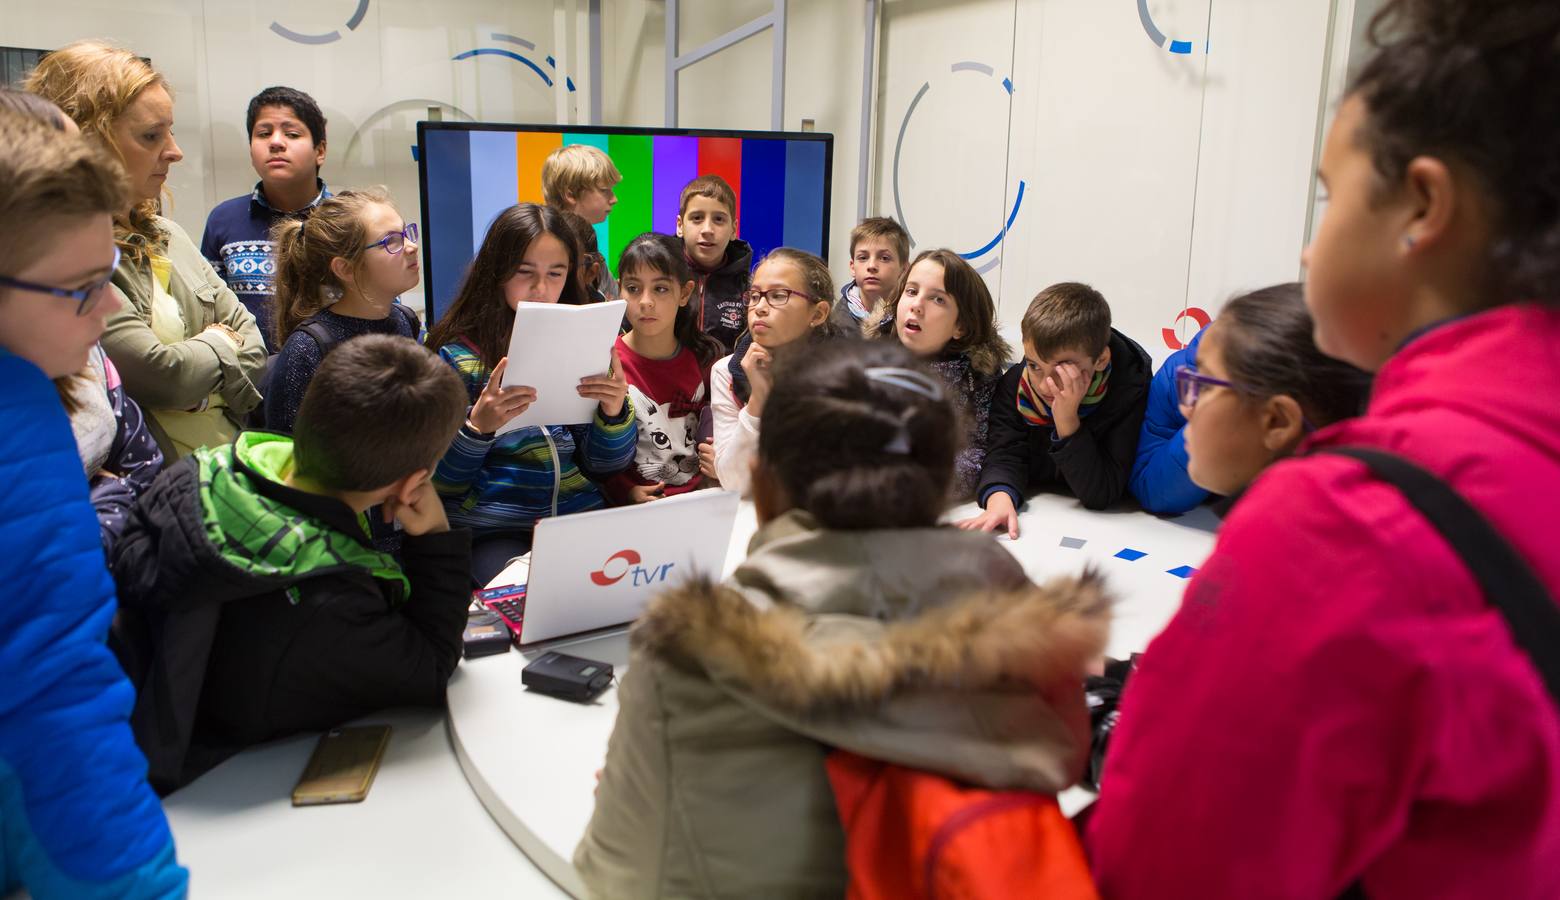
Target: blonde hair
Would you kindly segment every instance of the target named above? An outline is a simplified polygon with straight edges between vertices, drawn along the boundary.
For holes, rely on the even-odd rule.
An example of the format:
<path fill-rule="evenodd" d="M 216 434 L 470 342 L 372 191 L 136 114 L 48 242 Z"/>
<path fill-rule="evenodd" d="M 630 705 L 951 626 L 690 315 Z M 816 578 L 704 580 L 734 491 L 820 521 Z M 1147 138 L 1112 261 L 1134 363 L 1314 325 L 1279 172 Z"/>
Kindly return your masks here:
<path fill-rule="evenodd" d="M 113 125 L 148 87 L 161 86 L 172 94 L 168 81 L 147 62 L 129 50 L 99 40 L 82 40 L 49 53 L 29 75 L 23 87 L 57 104 L 79 127 L 85 137 L 112 151 L 123 162 L 123 155 L 113 139 Z M 126 212 L 115 210 L 115 237 L 124 257 L 134 263 L 145 262 L 152 248 L 163 248 L 168 238 L 153 220 L 159 209 L 156 199 L 137 202 Z"/>
<path fill-rule="evenodd" d="M 322 290 L 345 291 L 346 286 L 330 267 L 336 257 L 346 259 L 356 272 L 361 265 L 368 240 L 367 214 L 374 205 L 396 207 L 384 189 L 345 190 L 324 200 L 306 218 L 284 217 L 273 226 L 270 233 L 276 263 L 275 292 L 273 302 L 274 329 L 271 346 L 279 347 L 304 320 L 326 308 Z"/>
<path fill-rule="evenodd" d="M 555 208 L 565 209 L 569 193 L 577 196 L 586 190 L 610 188 L 622 180 L 621 173 L 607 155 L 596 147 L 580 144 L 572 144 L 553 151 L 544 162 L 541 175 L 543 194 L 546 204 Z"/>

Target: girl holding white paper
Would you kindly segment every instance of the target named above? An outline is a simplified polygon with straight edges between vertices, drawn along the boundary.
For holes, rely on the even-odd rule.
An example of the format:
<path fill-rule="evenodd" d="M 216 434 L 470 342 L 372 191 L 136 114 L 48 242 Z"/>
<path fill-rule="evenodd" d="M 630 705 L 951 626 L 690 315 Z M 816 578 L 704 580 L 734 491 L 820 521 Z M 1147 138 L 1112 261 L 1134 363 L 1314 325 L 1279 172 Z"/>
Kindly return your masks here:
<path fill-rule="evenodd" d="M 583 303 L 578 273 L 580 255 L 574 236 L 558 212 L 535 204 L 519 204 L 504 211 L 493 222 L 451 307 L 429 333 L 428 342 L 461 377 L 473 402 L 466 421 L 434 473 L 434 481 L 452 526 L 473 529 L 473 581 L 485 585 L 511 558 L 528 551 L 536 519 L 599 508 L 606 503 L 595 481 L 618 473 L 632 461 L 637 437 L 636 422 L 621 365 L 614 354 L 606 373 L 581 379 L 577 393 L 599 403 L 590 424 L 531 426 L 496 435 L 505 423 L 524 412 L 538 397 L 532 386 L 502 387 L 510 338 L 518 302 Z"/>

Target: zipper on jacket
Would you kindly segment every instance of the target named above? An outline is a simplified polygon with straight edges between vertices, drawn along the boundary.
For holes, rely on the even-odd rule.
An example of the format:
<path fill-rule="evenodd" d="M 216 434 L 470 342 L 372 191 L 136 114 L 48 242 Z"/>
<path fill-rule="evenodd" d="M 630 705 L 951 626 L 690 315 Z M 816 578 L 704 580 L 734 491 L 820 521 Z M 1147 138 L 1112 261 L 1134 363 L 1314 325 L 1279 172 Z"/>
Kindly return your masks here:
<path fill-rule="evenodd" d="M 935 874 L 940 857 L 948 845 L 965 829 L 986 817 L 1024 807 L 1041 805 L 1052 800 L 1050 796 L 1021 792 L 1008 792 L 989 797 L 955 812 L 940 825 L 929 843 L 923 871 L 924 892 L 928 900 L 935 900 L 936 892 Z"/>
<path fill-rule="evenodd" d="M 553 468 L 553 489 L 551 505 L 551 514 L 555 519 L 558 515 L 559 496 L 561 489 L 561 463 L 557 448 L 548 427 L 543 426 L 541 430 L 550 452 Z"/>

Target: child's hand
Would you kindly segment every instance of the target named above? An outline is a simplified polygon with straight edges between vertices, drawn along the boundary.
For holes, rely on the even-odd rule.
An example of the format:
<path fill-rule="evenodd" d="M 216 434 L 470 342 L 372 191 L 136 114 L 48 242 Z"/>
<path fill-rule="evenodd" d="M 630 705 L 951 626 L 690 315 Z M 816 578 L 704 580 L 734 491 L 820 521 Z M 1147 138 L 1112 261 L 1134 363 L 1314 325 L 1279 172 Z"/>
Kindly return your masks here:
<path fill-rule="evenodd" d="M 640 504 L 664 498 L 664 483 L 658 482 L 647 485 L 634 485 L 630 487 L 630 498 L 634 504 Z"/>
<path fill-rule="evenodd" d="M 1078 411 L 1089 386 L 1090 376 L 1073 364 L 1065 363 L 1056 367 L 1046 381 L 1054 397 L 1050 405 L 1055 431 L 1059 438 L 1068 438 L 1080 428 L 1081 421 Z"/>
<path fill-rule="evenodd" d="M 1018 516 L 1010 495 L 1005 491 L 996 491 L 987 500 L 985 510 L 979 515 L 957 522 L 955 526 L 964 530 L 991 531 L 1005 529 L 1010 539 L 1015 539 L 1019 536 Z"/>
<path fill-rule="evenodd" d="M 699 458 L 699 465 L 700 473 L 706 478 L 712 481 L 717 481 L 715 448 L 712 440 L 706 440 L 698 445 L 697 450 Z"/>
<path fill-rule="evenodd" d="M 749 381 L 751 390 L 747 408 L 750 414 L 760 418 L 772 383 L 771 366 L 772 358 L 768 350 L 756 343 L 751 343 L 745 353 L 740 364 Z"/>
<path fill-rule="evenodd" d="M 621 414 L 627 394 L 628 386 L 616 348 L 613 348 L 609 370 L 603 375 L 591 376 L 581 379 L 577 390 L 581 397 L 597 400 L 603 415 L 608 418 L 613 418 Z"/>
<path fill-rule="evenodd" d="M 509 421 L 522 413 L 537 399 L 536 389 L 528 386 L 502 387 L 502 380 L 507 368 L 507 356 L 499 361 L 477 401 L 470 412 L 468 421 L 475 430 L 483 434 L 493 433 Z"/>
<path fill-rule="evenodd" d="M 430 481 L 425 480 L 414 491 L 409 502 L 402 502 L 399 497 L 393 496 L 386 500 L 383 506 L 386 523 L 399 520 L 406 535 L 415 536 L 449 531 L 449 527 L 443 505 Z"/>

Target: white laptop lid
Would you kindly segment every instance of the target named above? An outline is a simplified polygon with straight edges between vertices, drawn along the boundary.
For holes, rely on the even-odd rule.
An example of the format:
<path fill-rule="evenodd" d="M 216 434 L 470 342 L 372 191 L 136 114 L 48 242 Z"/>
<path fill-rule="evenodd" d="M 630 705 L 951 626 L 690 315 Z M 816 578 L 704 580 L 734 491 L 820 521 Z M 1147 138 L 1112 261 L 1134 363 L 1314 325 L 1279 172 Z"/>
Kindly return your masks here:
<path fill-rule="evenodd" d="M 722 574 L 739 503 L 738 493 L 715 489 L 696 491 L 643 504 L 542 519 L 535 527 L 520 640 L 524 645 L 633 621 L 653 595 L 696 574 L 716 580 Z"/>

